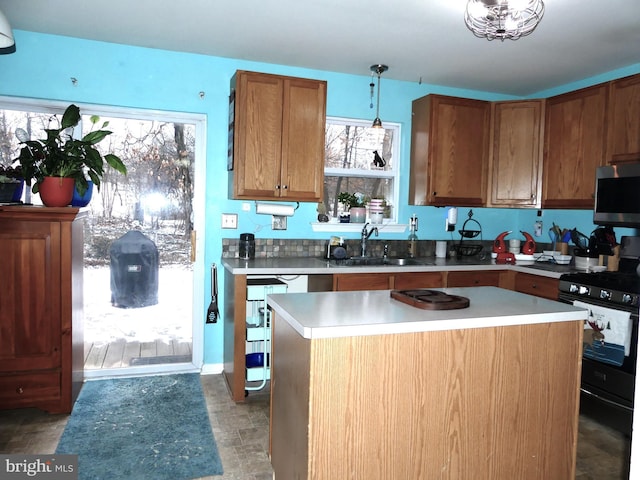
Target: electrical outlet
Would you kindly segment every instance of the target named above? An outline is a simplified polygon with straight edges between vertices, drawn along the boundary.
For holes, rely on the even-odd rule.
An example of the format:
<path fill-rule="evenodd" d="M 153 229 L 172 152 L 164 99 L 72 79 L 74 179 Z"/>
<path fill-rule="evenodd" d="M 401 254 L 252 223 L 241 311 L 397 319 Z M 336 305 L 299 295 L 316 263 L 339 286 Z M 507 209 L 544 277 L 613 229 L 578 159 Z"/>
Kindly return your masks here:
<path fill-rule="evenodd" d="M 272 230 L 286 230 L 287 228 L 287 217 L 285 216 L 273 215 L 272 218 Z"/>
<path fill-rule="evenodd" d="M 222 228 L 225 229 L 237 229 L 237 214 L 233 214 L 223 213 L 222 216 Z"/>

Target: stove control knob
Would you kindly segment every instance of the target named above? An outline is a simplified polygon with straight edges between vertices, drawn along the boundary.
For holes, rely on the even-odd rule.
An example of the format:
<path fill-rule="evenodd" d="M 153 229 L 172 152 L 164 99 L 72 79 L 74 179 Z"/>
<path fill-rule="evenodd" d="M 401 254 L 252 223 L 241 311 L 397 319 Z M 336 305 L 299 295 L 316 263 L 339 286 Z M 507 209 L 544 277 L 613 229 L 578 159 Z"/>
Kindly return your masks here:
<path fill-rule="evenodd" d="M 585 286 L 579 286 L 578 289 L 578 294 L 583 295 L 589 295 L 589 288 Z"/>
<path fill-rule="evenodd" d="M 623 294 L 622 297 L 622 303 L 629 304 L 631 304 L 633 301 L 633 296 L 629 294 Z"/>
<path fill-rule="evenodd" d="M 600 298 L 603 299 L 607 300 L 611 300 L 611 292 L 606 290 L 600 290 Z"/>

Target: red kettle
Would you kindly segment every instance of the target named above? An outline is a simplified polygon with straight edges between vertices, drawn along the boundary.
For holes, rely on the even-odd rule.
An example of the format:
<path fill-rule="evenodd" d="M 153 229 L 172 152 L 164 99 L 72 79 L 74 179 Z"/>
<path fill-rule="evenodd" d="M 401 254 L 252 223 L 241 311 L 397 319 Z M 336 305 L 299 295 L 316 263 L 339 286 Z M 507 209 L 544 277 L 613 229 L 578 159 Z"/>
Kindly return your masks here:
<path fill-rule="evenodd" d="M 493 253 L 503 253 L 508 251 L 506 244 L 505 239 L 506 236 L 512 232 L 510 231 L 507 231 L 503 232 L 497 236 L 493 243 L 493 247 L 492 249 Z"/>

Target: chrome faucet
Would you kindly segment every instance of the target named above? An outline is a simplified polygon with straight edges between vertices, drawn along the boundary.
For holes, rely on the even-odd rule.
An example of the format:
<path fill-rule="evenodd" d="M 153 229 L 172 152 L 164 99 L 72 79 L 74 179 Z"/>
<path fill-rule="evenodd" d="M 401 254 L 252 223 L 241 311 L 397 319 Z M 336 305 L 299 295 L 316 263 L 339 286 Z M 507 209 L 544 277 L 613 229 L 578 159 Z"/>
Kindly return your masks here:
<path fill-rule="evenodd" d="M 365 223 L 361 233 L 361 256 L 365 258 L 366 254 L 367 241 L 371 234 L 375 232 L 375 235 L 378 236 L 378 231 L 377 227 L 373 227 L 368 232 L 367 227 L 370 223 Z"/>

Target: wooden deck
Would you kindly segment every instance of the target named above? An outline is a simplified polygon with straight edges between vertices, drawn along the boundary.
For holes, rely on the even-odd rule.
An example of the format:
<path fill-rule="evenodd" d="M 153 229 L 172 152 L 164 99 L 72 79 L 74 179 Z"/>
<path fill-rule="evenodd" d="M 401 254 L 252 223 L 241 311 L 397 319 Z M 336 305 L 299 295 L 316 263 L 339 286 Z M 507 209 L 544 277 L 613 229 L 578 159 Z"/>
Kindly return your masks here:
<path fill-rule="evenodd" d="M 126 341 L 125 339 L 118 339 L 110 343 L 85 343 L 85 361 L 84 366 L 85 370 L 91 370 L 111 368 L 122 368 L 139 365 L 190 362 L 192 353 L 192 342 L 180 342 L 173 340 L 168 343 L 159 339 L 153 342 Z"/>

